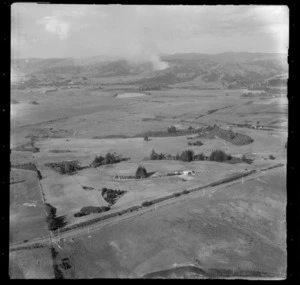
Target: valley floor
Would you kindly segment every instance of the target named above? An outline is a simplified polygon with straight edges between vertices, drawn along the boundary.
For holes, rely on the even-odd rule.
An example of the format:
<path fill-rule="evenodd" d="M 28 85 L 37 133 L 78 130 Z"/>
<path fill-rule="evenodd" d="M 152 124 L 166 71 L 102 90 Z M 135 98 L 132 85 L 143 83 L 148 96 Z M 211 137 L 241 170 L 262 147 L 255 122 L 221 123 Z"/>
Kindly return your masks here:
<path fill-rule="evenodd" d="M 204 185 L 239 173 L 266 168 L 281 163 L 286 165 L 287 119 L 287 100 L 283 98 L 243 98 L 238 90 L 196 90 L 172 89 L 148 92 L 143 96 L 114 96 L 108 88 L 96 93 L 88 89 L 56 92 L 50 94 L 38 94 L 37 90 L 26 95 L 17 93 L 15 100 L 27 98 L 28 102 L 38 98 L 39 106 L 23 102 L 12 112 L 11 145 L 11 166 L 21 165 L 32 162 L 39 172 L 15 168 L 11 168 L 10 242 L 24 244 L 42 236 L 51 236 L 46 219 L 45 203 L 49 204 L 56 209 L 56 216 L 63 217 L 68 227 L 102 216 L 108 213 L 92 214 L 78 218 L 74 216 L 81 208 L 91 206 L 109 206 L 101 193 L 102 187 L 127 191 L 109 208 L 112 213 L 181 191 Z M 123 278 L 156 277 L 177 278 L 183 276 L 191 278 L 240 277 L 253 278 L 284 278 L 286 273 L 286 227 L 285 218 L 286 196 L 286 167 L 279 167 L 261 173 L 261 175 L 226 185 L 215 191 L 205 191 L 197 196 L 190 195 L 182 196 L 179 203 L 172 203 L 105 227 L 83 234 L 66 237 L 58 244 L 54 242 L 39 248 L 10 251 L 10 273 L 12 278 L 57 278 L 60 274 L 66 278 Z M 239 147 L 217 137 L 199 139 L 204 144 L 200 146 L 188 146 L 190 135 L 167 137 L 150 137 L 148 141 L 135 135 L 151 131 L 164 131 L 172 125 L 183 128 L 215 125 L 252 137 L 254 142 Z M 174 155 L 188 149 L 208 155 L 214 150 L 221 149 L 227 153 L 237 157 L 244 155 L 254 160 L 252 164 L 242 163 L 232 164 L 209 161 L 147 160 L 153 148 L 156 152 Z M 138 165 L 143 165 L 149 173 L 156 174 L 178 171 L 196 171 L 193 175 L 166 176 L 127 180 L 117 180 L 115 176 L 134 176 Z M 78 160 L 85 168 L 70 175 L 61 174 L 48 167 L 45 163 Z M 129 160 L 94 168 L 90 166 L 96 156 L 108 153 L 115 153 Z M 237 127 L 237 123 L 257 124 L 258 122 L 269 130 L 252 129 Z M 32 142 L 36 149 L 35 153 L 14 148 Z M 117 138 L 104 138 L 113 135 Z M 83 101 L 82 92 L 86 95 Z"/>

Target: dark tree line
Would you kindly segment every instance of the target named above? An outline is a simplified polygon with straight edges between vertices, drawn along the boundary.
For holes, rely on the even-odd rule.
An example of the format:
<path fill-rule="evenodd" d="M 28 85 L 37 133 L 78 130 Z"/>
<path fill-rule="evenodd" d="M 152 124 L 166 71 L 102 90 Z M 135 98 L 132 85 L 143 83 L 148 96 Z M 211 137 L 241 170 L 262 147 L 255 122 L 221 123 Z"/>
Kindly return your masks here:
<path fill-rule="evenodd" d="M 236 163 L 241 162 L 252 163 L 252 160 L 248 158 L 244 155 L 240 158 L 234 157 L 229 154 L 228 154 L 222 150 L 213 150 L 209 156 L 205 156 L 203 153 L 195 154 L 193 150 L 186 150 L 180 153 L 177 153 L 176 156 L 167 155 L 162 153 L 159 154 L 152 150 L 150 157 L 151 160 L 161 160 L 165 159 L 176 160 L 180 160 L 186 162 L 197 161 L 201 161 L 206 160 L 220 162 L 227 162 Z"/>
<path fill-rule="evenodd" d="M 89 206 L 81 208 L 80 212 L 74 214 L 74 217 L 79 217 L 88 215 L 92 213 L 100 213 L 105 212 L 109 210 L 110 210 L 110 208 L 105 206 L 100 207 L 92 206 Z"/>
<path fill-rule="evenodd" d="M 191 146 L 201 146 L 204 144 L 200 141 L 195 141 L 197 142 L 188 142 L 188 145 Z"/>
<path fill-rule="evenodd" d="M 122 161 L 127 160 L 126 158 L 121 158 L 113 153 L 108 152 L 104 157 L 100 155 L 101 156 L 96 156 L 94 160 L 91 165 L 94 167 L 100 166 L 102 165 L 113 164 L 118 163 Z"/>
<path fill-rule="evenodd" d="M 70 174 L 74 173 L 78 170 L 82 169 L 82 167 L 80 165 L 79 161 L 75 160 L 76 161 L 65 161 L 54 163 L 46 163 L 45 165 L 52 168 L 57 171 L 61 174 Z"/>

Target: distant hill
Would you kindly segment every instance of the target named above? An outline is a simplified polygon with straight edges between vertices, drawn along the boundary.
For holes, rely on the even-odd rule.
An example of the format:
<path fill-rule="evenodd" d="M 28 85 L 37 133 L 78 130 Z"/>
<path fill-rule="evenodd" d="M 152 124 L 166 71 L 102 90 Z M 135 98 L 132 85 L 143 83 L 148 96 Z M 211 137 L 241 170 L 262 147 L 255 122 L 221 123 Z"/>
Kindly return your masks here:
<path fill-rule="evenodd" d="M 287 54 L 234 52 L 225 52 L 227 53 L 213 54 L 187 53 L 182 54 L 162 55 L 160 59 L 168 64 L 168 68 L 161 70 L 153 70 L 152 62 L 134 63 L 120 59 L 116 60 L 108 59 L 101 57 L 95 57 L 80 59 L 67 58 L 33 59 L 16 59 L 11 62 L 12 69 L 17 74 L 25 74 L 28 80 L 33 77 L 38 78 L 50 78 L 55 81 L 55 77 L 73 76 L 93 78 L 110 77 L 126 77 L 130 75 L 140 75 L 136 80 L 130 79 L 130 84 L 136 84 L 142 88 L 152 88 L 168 86 L 192 86 L 200 88 L 237 88 L 248 87 L 253 85 L 259 87 L 259 84 L 268 84 L 273 82 L 276 86 L 282 84 L 287 81 L 281 80 L 266 81 L 267 79 L 288 73 Z"/>

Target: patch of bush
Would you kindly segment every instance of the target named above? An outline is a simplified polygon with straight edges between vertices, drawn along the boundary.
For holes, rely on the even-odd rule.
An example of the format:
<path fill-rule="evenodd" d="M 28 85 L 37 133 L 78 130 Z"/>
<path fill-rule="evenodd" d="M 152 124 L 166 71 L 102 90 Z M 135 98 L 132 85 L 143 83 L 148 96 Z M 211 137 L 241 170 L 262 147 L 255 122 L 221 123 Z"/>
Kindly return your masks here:
<path fill-rule="evenodd" d="M 241 159 L 241 161 L 246 163 L 251 164 L 253 161 L 253 159 L 247 158 L 246 155 L 243 155 Z"/>
<path fill-rule="evenodd" d="M 28 170 L 36 172 L 37 170 L 35 164 L 34 164 L 30 162 L 30 163 L 21 164 L 15 165 L 11 165 L 11 168 L 22 169 Z"/>
<path fill-rule="evenodd" d="M 94 160 L 91 165 L 91 166 L 96 167 L 103 165 L 112 164 L 118 163 L 122 161 L 129 160 L 126 158 L 121 158 L 113 153 L 108 152 L 105 156 L 106 157 L 100 156 L 96 156 Z"/>
<path fill-rule="evenodd" d="M 55 279 L 64 279 L 63 273 L 62 272 L 59 268 L 57 264 L 56 258 L 58 254 L 58 253 L 52 245 L 51 249 L 51 253 L 53 261 L 53 268 Z"/>
<path fill-rule="evenodd" d="M 147 177 L 147 173 L 146 169 L 142 166 L 140 165 L 137 169 L 135 175 L 136 178 L 138 179 L 142 178 L 146 178 Z"/>
<path fill-rule="evenodd" d="M 175 126 L 170 126 L 172 127 L 168 127 L 167 132 L 173 134 L 177 133 L 175 132 L 177 131 Z"/>
<path fill-rule="evenodd" d="M 202 161 L 207 159 L 205 155 L 203 153 L 199 153 L 201 154 L 194 155 L 194 161 Z"/>
<path fill-rule="evenodd" d="M 74 217 L 80 217 L 88 215 L 94 213 L 100 213 L 105 212 L 110 210 L 110 207 L 102 206 L 103 207 L 90 206 L 86 206 L 88 207 L 83 207 L 80 211 L 80 212 L 74 214 Z"/>
<path fill-rule="evenodd" d="M 175 193 L 174 196 L 177 197 L 181 196 L 181 193 Z"/>
<path fill-rule="evenodd" d="M 224 151 L 220 150 L 215 150 L 210 154 L 209 159 L 209 160 L 214 161 L 220 162 L 227 161 L 232 159 L 232 156 L 225 153 Z"/>
<path fill-rule="evenodd" d="M 213 109 L 211 110 L 210 110 L 206 113 L 211 114 L 218 111 L 218 109 Z"/>
<path fill-rule="evenodd" d="M 77 212 L 79 213 L 76 213 L 75 212 L 74 217 L 83 217 L 81 216 L 89 215 L 83 212 Z"/>
<path fill-rule="evenodd" d="M 94 190 L 94 188 L 93 187 L 83 186 L 81 187 L 85 190 Z"/>
<path fill-rule="evenodd" d="M 161 154 L 155 152 L 153 148 L 152 151 L 150 155 L 150 159 L 153 160 L 162 160 L 166 158 L 166 155 L 162 153 L 159 153 Z"/>
<path fill-rule="evenodd" d="M 70 150 L 51 150 L 48 152 L 55 153 L 68 153 L 73 151 Z"/>
<path fill-rule="evenodd" d="M 193 161 L 194 159 L 194 151 L 192 150 L 185 150 L 187 151 L 183 151 L 180 156 L 180 160 L 187 162 Z"/>
<path fill-rule="evenodd" d="M 73 161 L 65 161 L 54 163 L 47 163 L 44 165 L 53 169 L 61 174 L 73 174 L 77 172 L 77 170 L 83 169 L 82 168 L 80 165 L 79 161 L 75 160 Z"/>
<path fill-rule="evenodd" d="M 45 206 L 47 214 L 46 221 L 48 225 L 48 227 L 50 231 L 54 231 L 65 226 L 66 224 L 64 216 L 57 217 L 56 214 L 57 211 L 56 208 L 51 205 L 47 203 L 45 203 Z"/>
<path fill-rule="evenodd" d="M 188 145 L 191 146 L 201 146 L 204 144 L 200 141 L 195 141 L 197 142 L 188 142 Z"/>
<path fill-rule="evenodd" d="M 41 173 L 38 169 L 37 171 L 37 175 L 39 180 L 41 180 L 43 178 Z"/>
<path fill-rule="evenodd" d="M 80 212 L 85 214 L 87 215 L 93 213 L 100 213 L 105 212 L 109 210 L 110 210 L 110 208 L 105 206 L 100 207 L 92 206 L 89 206 L 81 208 Z"/>
<path fill-rule="evenodd" d="M 272 155 L 271 156 L 270 154 L 269 159 L 273 160 L 277 158 Z"/>
<path fill-rule="evenodd" d="M 53 264 L 53 268 L 55 279 L 64 279 L 64 277 L 62 271 L 60 270 L 58 265 L 57 264 Z"/>
<path fill-rule="evenodd" d="M 142 203 L 141 206 L 143 207 L 147 207 L 153 204 L 151 203 L 153 202 L 146 201 Z"/>
<path fill-rule="evenodd" d="M 165 158 L 165 159 L 170 160 L 176 159 L 171 155 L 169 153 Z"/>
<path fill-rule="evenodd" d="M 128 191 L 121 190 L 117 190 L 105 188 L 102 188 L 102 192 L 101 194 L 104 200 L 108 202 L 111 205 L 115 204 L 117 200 L 127 192 Z"/>

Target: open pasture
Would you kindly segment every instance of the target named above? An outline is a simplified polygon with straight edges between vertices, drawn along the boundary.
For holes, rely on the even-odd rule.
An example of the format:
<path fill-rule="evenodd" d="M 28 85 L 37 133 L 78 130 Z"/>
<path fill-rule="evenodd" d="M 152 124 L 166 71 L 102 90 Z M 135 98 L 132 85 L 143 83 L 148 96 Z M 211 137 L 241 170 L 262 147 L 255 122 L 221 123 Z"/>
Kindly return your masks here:
<path fill-rule="evenodd" d="M 227 270 L 231 272 L 230 276 L 235 277 L 240 270 L 245 272 L 244 277 L 256 277 L 258 273 L 277 278 L 284 278 L 286 269 L 285 216 L 286 195 L 285 190 L 285 171 L 281 168 L 268 173 L 260 178 L 226 187 L 210 194 L 204 194 L 195 199 L 189 199 L 167 207 L 159 208 L 155 211 L 118 224 L 107 227 L 103 230 L 96 231 L 70 240 L 66 240 L 63 244 L 63 251 L 77 269 L 75 278 L 141 277 L 149 273 L 187 265 L 193 265 L 207 272 Z"/>
<path fill-rule="evenodd" d="M 231 96 L 225 96 L 223 90 L 189 90 L 177 89 L 154 91 L 146 92 L 150 95 L 140 97 L 124 98 L 122 100 L 113 96 L 106 96 L 111 92 L 100 90 L 96 92 L 87 88 L 77 90 L 61 90 L 51 93 L 42 94 L 42 91 L 32 91 L 32 93 L 20 95 L 12 94 L 12 99 L 21 100 L 26 103 L 16 104 L 17 113 L 11 117 L 12 124 L 12 128 L 11 132 L 16 145 L 26 138 L 20 136 L 20 132 L 28 132 L 27 134 L 38 132 L 38 128 L 44 128 L 65 129 L 71 131 L 71 137 L 82 137 L 86 138 L 99 137 L 104 137 L 110 135 L 119 135 L 132 136 L 139 133 L 156 130 L 164 130 L 171 125 L 187 119 L 186 126 L 190 125 L 195 126 L 201 124 L 202 117 L 198 120 L 193 120 L 193 118 L 206 115 L 208 110 L 222 108 L 236 104 L 236 100 L 239 96 L 238 93 L 230 90 Z M 28 104 L 33 100 L 38 100 L 39 105 Z"/>
<path fill-rule="evenodd" d="M 9 257 L 9 275 L 11 279 L 54 279 L 53 265 L 50 250 L 47 246 L 43 248 L 38 248 L 27 250 L 22 250 L 10 252 Z"/>
<path fill-rule="evenodd" d="M 46 222 L 46 216 L 39 186 L 38 179 L 35 172 L 24 170 L 19 170 L 11 169 L 11 182 L 15 182 L 10 185 L 10 242 L 14 242 L 32 239 L 33 238 L 47 234 L 48 230 Z"/>

